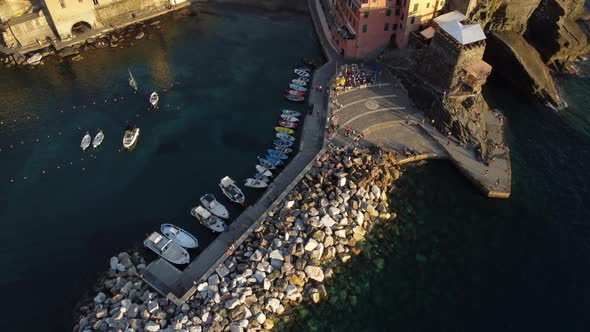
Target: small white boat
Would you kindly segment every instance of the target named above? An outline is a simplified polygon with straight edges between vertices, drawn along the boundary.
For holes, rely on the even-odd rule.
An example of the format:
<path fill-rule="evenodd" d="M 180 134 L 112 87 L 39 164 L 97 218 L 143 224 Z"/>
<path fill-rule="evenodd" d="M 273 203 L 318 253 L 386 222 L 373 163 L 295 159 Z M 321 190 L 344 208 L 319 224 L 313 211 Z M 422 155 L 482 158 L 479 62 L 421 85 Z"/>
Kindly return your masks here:
<path fill-rule="evenodd" d="M 31 65 L 34 64 L 36 64 L 40 62 L 42 58 L 42 55 L 40 53 L 36 53 L 32 55 L 32 56 L 27 59 L 27 63 Z"/>
<path fill-rule="evenodd" d="M 89 134 L 87 131 L 81 142 L 80 148 L 81 147 L 84 152 L 89 146 L 91 144 L 92 138 Z"/>
<path fill-rule="evenodd" d="M 265 182 L 261 180 L 251 178 L 247 178 L 244 185 L 247 187 L 253 188 L 260 189 L 268 187 L 268 183 Z"/>
<path fill-rule="evenodd" d="M 285 120 L 291 122 L 297 122 L 300 120 L 297 117 L 286 114 L 281 114 L 281 116 L 280 117 Z"/>
<path fill-rule="evenodd" d="M 92 144 L 94 148 L 96 148 L 102 143 L 104 139 L 104 135 L 102 130 L 99 130 L 99 131 L 93 140 Z"/>
<path fill-rule="evenodd" d="M 219 184 L 220 189 L 221 189 L 225 196 L 233 202 L 240 204 L 243 204 L 245 201 L 245 197 L 241 190 L 236 186 L 234 181 L 227 176 L 222 178 Z"/>
<path fill-rule="evenodd" d="M 309 72 L 308 72 L 304 70 L 299 69 L 295 69 L 294 72 L 297 75 L 301 77 L 305 77 L 306 78 L 310 76 Z"/>
<path fill-rule="evenodd" d="M 291 82 L 296 85 L 304 87 L 307 85 L 307 82 L 303 80 L 300 78 L 296 79 L 293 79 Z"/>
<path fill-rule="evenodd" d="M 183 248 L 179 245 L 175 243 L 161 234 L 157 232 L 152 232 L 144 242 L 144 246 L 150 249 L 163 258 L 174 264 L 188 264 L 190 260 L 188 252 Z"/>
<path fill-rule="evenodd" d="M 154 90 L 150 96 L 149 100 L 150 104 L 154 107 L 158 107 L 157 106 L 159 100 L 159 96 Z"/>
<path fill-rule="evenodd" d="M 214 215 L 200 205 L 195 207 L 191 210 L 191 215 L 198 219 L 201 224 L 215 232 L 223 232 L 227 228 L 224 222 L 218 217 Z"/>
<path fill-rule="evenodd" d="M 225 206 L 224 206 L 216 200 L 213 194 L 204 194 L 200 199 L 201 205 L 203 206 L 209 211 L 213 214 L 221 218 L 228 219 L 229 215 L 228 211 Z"/>
<path fill-rule="evenodd" d="M 177 244 L 185 248 L 198 248 L 198 241 L 193 235 L 179 227 L 172 224 L 165 223 L 161 225 L 161 232 L 168 238 L 173 241 Z"/>
<path fill-rule="evenodd" d="M 124 148 L 129 149 L 135 144 L 139 135 L 140 129 L 138 128 L 130 128 L 125 131 L 125 134 L 123 140 L 123 144 Z"/>
<path fill-rule="evenodd" d="M 301 114 L 302 113 L 292 110 L 283 109 L 282 112 L 283 115 L 288 115 L 294 117 L 299 117 Z"/>
<path fill-rule="evenodd" d="M 132 74 L 130 71 L 129 67 L 128 69 L 129 75 L 129 83 L 131 87 L 132 87 L 134 91 L 137 91 L 138 89 L 137 83 Z"/>
<path fill-rule="evenodd" d="M 271 171 L 264 167 L 260 165 L 256 165 L 256 171 L 260 174 L 262 174 L 267 177 L 272 177 L 273 175 Z"/>

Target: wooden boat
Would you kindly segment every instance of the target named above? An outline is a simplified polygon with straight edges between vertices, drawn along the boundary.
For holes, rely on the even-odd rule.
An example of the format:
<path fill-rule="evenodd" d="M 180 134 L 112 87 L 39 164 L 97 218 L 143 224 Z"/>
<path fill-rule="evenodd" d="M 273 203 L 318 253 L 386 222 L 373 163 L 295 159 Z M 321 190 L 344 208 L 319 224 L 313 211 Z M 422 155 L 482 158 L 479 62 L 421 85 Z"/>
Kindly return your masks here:
<path fill-rule="evenodd" d="M 213 214 L 221 218 L 228 219 L 229 215 L 228 211 L 225 206 L 224 206 L 216 200 L 213 194 L 208 193 L 208 194 L 203 195 L 200 199 L 201 205 L 204 207 Z"/>
<path fill-rule="evenodd" d="M 277 151 L 278 151 L 282 152 L 286 154 L 289 154 L 293 152 L 293 149 L 289 148 L 278 148 L 278 147 L 274 149 Z"/>
<path fill-rule="evenodd" d="M 285 120 L 281 120 L 278 122 L 280 126 L 287 128 L 294 129 L 298 126 L 298 123 L 296 122 L 292 122 Z"/>
<path fill-rule="evenodd" d="M 294 90 L 302 92 L 308 91 L 306 90 L 308 89 L 300 85 L 294 84 L 296 83 L 293 83 L 289 84 L 289 87 Z"/>
<path fill-rule="evenodd" d="M 84 152 L 90 145 L 92 140 L 92 138 L 87 131 L 83 138 L 80 146 Z"/>
<path fill-rule="evenodd" d="M 275 127 L 275 131 L 279 133 L 283 133 L 291 135 L 295 132 L 291 129 L 283 127 Z"/>
<path fill-rule="evenodd" d="M 188 252 L 183 248 L 179 245 L 175 243 L 161 234 L 157 232 L 152 232 L 144 242 L 144 246 L 150 249 L 163 258 L 174 264 L 188 264 L 190 260 Z"/>
<path fill-rule="evenodd" d="M 125 132 L 125 134 L 123 140 L 123 147 L 127 149 L 130 149 L 137 141 L 137 139 L 139 135 L 140 129 L 138 128 L 134 128 L 128 127 L 128 128 Z"/>
<path fill-rule="evenodd" d="M 245 201 L 245 197 L 241 190 L 237 187 L 232 179 L 226 176 L 220 180 L 219 186 L 225 196 L 233 202 L 240 204 L 243 204 Z"/>
<path fill-rule="evenodd" d="M 292 110 L 283 109 L 282 112 L 282 114 L 287 115 L 294 117 L 299 117 L 301 114 L 302 113 Z"/>
<path fill-rule="evenodd" d="M 287 100 L 297 102 L 301 102 L 305 100 L 306 99 L 302 96 L 298 96 L 287 94 L 284 95 L 284 96 Z"/>
<path fill-rule="evenodd" d="M 218 217 L 214 215 L 200 205 L 195 207 L 191 210 L 191 215 L 198 219 L 201 224 L 215 232 L 224 232 L 227 228 L 224 222 Z"/>
<path fill-rule="evenodd" d="M 269 170 L 273 170 L 276 169 L 276 165 L 268 161 L 267 161 L 263 158 L 259 158 L 259 164 L 263 167 Z"/>
<path fill-rule="evenodd" d="M 149 100 L 150 104 L 154 107 L 157 107 L 158 101 L 159 103 L 159 98 L 158 94 L 154 91 L 150 96 Z"/>
<path fill-rule="evenodd" d="M 285 114 L 281 114 L 281 119 L 291 122 L 298 122 L 299 120 L 299 118 Z"/>
<path fill-rule="evenodd" d="M 135 91 L 139 90 L 138 89 L 137 83 L 132 74 L 130 71 L 129 67 L 128 69 L 129 77 L 129 83 L 133 90 Z"/>
<path fill-rule="evenodd" d="M 272 177 L 272 175 L 273 175 L 271 171 L 260 165 L 256 165 L 256 171 L 260 174 L 264 175 L 266 177 Z"/>
<path fill-rule="evenodd" d="M 26 60 L 29 65 L 33 65 L 38 64 L 41 60 L 43 56 L 39 53 L 36 53 L 34 54 Z"/>
<path fill-rule="evenodd" d="M 301 80 L 303 79 L 297 78 L 299 79 L 292 79 L 291 83 L 299 86 L 304 87 L 307 85 L 307 81 Z"/>
<path fill-rule="evenodd" d="M 310 73 L 307 71 L 299 69 L 294 69 L 294 73 L 299 76 L 302 77 L 306 77 L 306 78 L 310 76 Z"/>
<path fill-rule="evenodd" d="M 284 91 L 285 94 L 297 96 L 304 96 L 305 94 L 305 92 L 303 91 L 299 91 L 291 89 L 288 89 Z"/>
<path fill-rule="evenodd" d="M 93 140 L 92 144 L 94 148 L 96 148 L 102 143 L 104 139 L 104 135 L 102 130 L 99 130 L 99 131 Z"/>
<path fill-rule="evenodd" d="M 288 159 L 288 157 L 286 153 L 276 150 L 272 149 L 268 149 L 267 152 L 269 156 L 275 157 L 279 159 L 284 159 L 282 160 Z"/>
<path fill-rule="evenodd" d="M 164 223 L 166 224 L 162 224 L 160 229 L 162 233 L 168 238 L 177 244 L 185 248 L 198 248 L 198 241 L 193 235 L 179 227 L 172 224 Z"/>
<path fill-rule="evenodd" d="M 268 183 L 264 182 L 264 181 L 251 178 L 247 178 L 245 182 L 244 186 L 257 189 L 262 189 L 268 187 Z"/>
<path fill-rule="evenodd" d="M 278 139 L 273 141 L 274 146 L 278 148 L 286 148 L 290 147 L 294 145 L 294 142 L 290 141 L 286 141 L 281 139 Z"/>
<path fill-rule="evenodd" d="M 295 141 L 295 137 L 292 136 L 284 133 L 277 133 L 275 136 L 279 139 L 286 141 L 293 142 Z"/>

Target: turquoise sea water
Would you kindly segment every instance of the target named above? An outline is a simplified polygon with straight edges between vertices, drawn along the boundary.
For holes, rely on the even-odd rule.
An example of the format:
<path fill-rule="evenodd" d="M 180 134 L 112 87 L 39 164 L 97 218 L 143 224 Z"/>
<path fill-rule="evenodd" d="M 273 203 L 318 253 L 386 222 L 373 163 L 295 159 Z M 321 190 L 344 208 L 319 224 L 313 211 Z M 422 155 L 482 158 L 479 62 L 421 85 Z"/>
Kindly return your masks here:
<path fill-rule="evenodd" d="M 5 331 L 71 331 L 73 307 L 92 287 L 98 274 L 107 268 L 110 256 L 134 246 L 140 246 L 147 233 L 159 229 L 159 224 L 171 221 L 196 235 L 204 247 L 213 237 L 191 217 L 189 211 L 203 193 L 212 192 L 222 201 L 222 193 L 216 188 L 220 178 L 228 175 L 240 182 L 253 174 L 256 158 L 270 148 L 280 109 L 288 106 L 281 96 L 291 77 L 292 66 L 305 56 L 322 59 L 310 19 L 303 16 L 270 16 L 252 12 L 222 11 L 221 15 L 205 14 L 195 17 L 162 18 L 163 30 L 129 48 L 98 50 L 84 54 L 85 60 L 75 63 L 49 64 L 40 67 L 3 71 L 0 86 L 0 219 L 2 225 L 0 236 L 0 288 L 5 299 L 1 311 L 7 316 L 1 328 Z M 119 151 L 126 123 L 133 123 L 142 130 L 134 152 Z M 106 140 L 97 150 L 82 152 L 78 146 L 86 130 L 95 135 L 98 128 L 104 130 Z M 148 96 L 154 89 L 160 93 L 159 111 L 148 111 Z M 136 95 L 131 92 L 127 80 L 127 67 L 132 70 L 141 90 Z M 259 193 L 246 190 L 247 200 L 253 203 Z M 232 207 L 230 212 L 235 218 L 241 210 Z"/>

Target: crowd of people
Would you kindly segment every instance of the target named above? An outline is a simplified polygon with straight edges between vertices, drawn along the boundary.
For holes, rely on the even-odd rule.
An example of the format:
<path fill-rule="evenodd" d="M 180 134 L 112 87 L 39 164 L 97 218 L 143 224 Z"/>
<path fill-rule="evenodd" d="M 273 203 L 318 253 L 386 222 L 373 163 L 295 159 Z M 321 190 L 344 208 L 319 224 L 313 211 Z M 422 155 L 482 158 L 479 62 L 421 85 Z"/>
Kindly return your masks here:
<path fill-rule="evenodd" d="M 336 83 L 337 89 L 357 88 L 376 83 L 377 74 L 374 72 L 370 72 L 365 69 L 363 65 L 352 64 L 350 65 L 344 65 L 339 68 L 340 72 L 336 78 Z"/>

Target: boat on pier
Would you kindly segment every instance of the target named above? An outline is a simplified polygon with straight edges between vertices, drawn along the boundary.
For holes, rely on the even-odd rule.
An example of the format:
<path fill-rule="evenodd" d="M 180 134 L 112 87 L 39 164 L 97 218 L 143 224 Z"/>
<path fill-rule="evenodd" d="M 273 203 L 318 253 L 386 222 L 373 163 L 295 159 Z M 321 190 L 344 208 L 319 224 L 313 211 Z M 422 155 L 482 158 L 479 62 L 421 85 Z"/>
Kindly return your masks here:
<path fill-rule="evenodd" d="M 163 258 L 174 264 L 188 264 L 190 260 L 190 256 L 186 250 L 168 238 L 157 232 L 152 232 L 144 242 L 144 246 L 150 249 Z"/>
<path fill-rule="evenodd" d="M 229 216 L 228 210 L 222 204 L 217 201 L 213 194 L 208 193 L 208 194 L 203 195 L 200 199 L 201 205 L 204 207 L 213 214 L 221 218 L 227 219 Z"/>
<path fill-rule="evenodd" d="M 204 226 L 215 232 L 223 232 L 228 228 L 222 220 L 222 219 L 214 215 L 203 207 L 199 205 L 200 206 L 194 207 L 191 211 L 191 215 L 193 216 Z"/>
<path fill-rule="evenodd" d="M 179 227 L 172 224 L 165 223 L 167 224 L 162 224 L 160 229 L 162 233 L 168 238 L 173 241 L 177 244 L 185 248 L 198 248 L 198 241 L 193 235 Z"/>
<path fill-rule="evenodd" d="M 245 200 L 245 197 L 241 190 L 237 187 L 232 179 L 226 176 L 220 180 L 219 186 L 225 196 L 233 202 L 240 204 L 244 204 Z"/>

